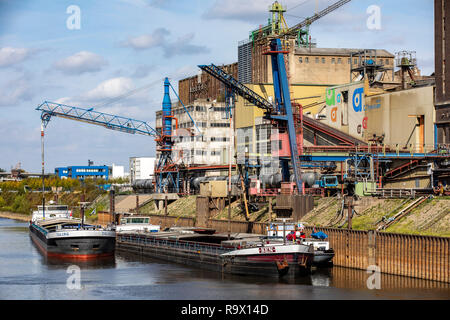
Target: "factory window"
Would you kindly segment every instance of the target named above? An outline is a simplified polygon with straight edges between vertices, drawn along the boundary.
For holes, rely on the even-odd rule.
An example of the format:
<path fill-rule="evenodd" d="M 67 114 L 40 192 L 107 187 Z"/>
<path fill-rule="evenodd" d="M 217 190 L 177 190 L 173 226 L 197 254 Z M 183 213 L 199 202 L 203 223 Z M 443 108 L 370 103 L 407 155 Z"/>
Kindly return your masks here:
<path fill-rule="evenodd" d="M 348 103 L 348 91 L 342 91 L 343 101 L 344 103 Z"/>
<path fill-rule="evenodd" d="M 271 142 L 264 142 L 260 143 L 257 143 L 256 148 L 257 148 L 256 153 L 261 154 L 261 156 L 265 156 L 266 154 L 270 154 L 271 152 Z"/>
<path fill-rule="evenodd" d="M 322 58 L 322 64 L 325 64 L 325 58 Z"/>
<path fill-rule="evenodd" d="M 351 64 L 351 58 L 348 58 L 348 64 Z"/>
<path fill-rule="evenodd" d="M 332 58 L 331 61 L 332 64 L 335 64 L 336 61 L 335 58 Z"/>
<path fill-rule="evenodd" d="M 338 58 L 338 64 L 342 64 L 342 59 L 340 58 Z"/>
<path fill-rule="evenodd" d="M 354 64 L 357 64 L 358 62 L 358 60 L 356 59 L 354 59 Z"/>
<path fill-rule="evenodd" d="M 221 142 L 225 142 L 229 141 L 229 138 L 223 137 L 211 137 L 211 142 L 217 142 L 215 141 Z"/>
<path fill-rule="evenodd" d="M 319 62 L 319 57 L 317 57 L 316 56 L 315 61 L 317 65 L 320 61 Z"/>
<path fill-rule="evenodd" d="M 305 63 L 309 63 L 309 57 L 306 57 L 305 59 Z"/>
<path fill-rule="evenodd" d="M 299 62 L 302 63 L 303 63 L 303 58 L 301 57 L 299 57 Z"/>
<path fill-rule="evenodd" d="M 211 127 L 229 127 L 229 123 L 211 123 Z"/>
<path fill-rule="evenodd" d="M 389 63 L 389 59 L 386 59 L 386 65 L 387 65 L 391 64 Z"/>

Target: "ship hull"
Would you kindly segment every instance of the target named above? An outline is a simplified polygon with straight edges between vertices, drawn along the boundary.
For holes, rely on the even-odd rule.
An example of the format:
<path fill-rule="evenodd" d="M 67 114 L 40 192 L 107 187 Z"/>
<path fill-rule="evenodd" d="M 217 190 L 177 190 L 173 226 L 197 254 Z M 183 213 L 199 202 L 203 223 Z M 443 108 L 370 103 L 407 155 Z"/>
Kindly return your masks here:
<path fill-rule="evenodd" d="M 317 250 L 316 250 L 314 254 L 314 264 L 317 265 L 324 265 L 331 264 L 333 259 L 335 255 L 334 250 L 331 249 L 323 251 Z"/>
<path fill-rule="evenodd" d="M 127 252 L 187 265 L 195 266 L 200 268 L 229 274 L 274 277 L 280 277 L 295 278 L 309 273 L 314 257 L 314 253 L 311 247 L 301 245 L 269 247 L 271 252 L 260 252 L 258 248 L 236 250 L 230 249 L 224 252 L 223 249 L 216 245 L 212 245 L 195 243 L 191 243 L 184 241 L 180 243 L 174 240 L 162 240 L 149 236 L 134 237 L 129 235 L 124 235 L 118 234 L 118 251 Z"/>
<path fill-rule="evenodd" d="M 50 233 L 46 235 L 34 225 L 30 224 L 30 235 L 32 240 L 41 252 L 49 257 L 86 260 L 104 257 L 113 256 L 115 252 L 115 235 L 108 236 L 104 234 L 100 234 L 97 236 L 92 232 L 87 233 L 82 231 L 78 231 L 66 232 L 63 236 L 59 236 L 54 233 Z"/>

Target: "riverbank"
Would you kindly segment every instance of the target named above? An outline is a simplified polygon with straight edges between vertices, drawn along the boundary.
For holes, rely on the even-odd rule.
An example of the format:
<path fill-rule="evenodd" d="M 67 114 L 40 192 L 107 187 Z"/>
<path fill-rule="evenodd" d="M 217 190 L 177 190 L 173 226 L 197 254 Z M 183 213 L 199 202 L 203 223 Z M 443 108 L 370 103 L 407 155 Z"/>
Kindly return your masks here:
<path fill-rule="evenodd" d="M 25 222 L 30 220 L 30 216 L 29 215 L 21 214 L 17 213 L 5 212 L 0 211 L 0 218 L 15 219 L 13 220 L 25 221 Z"/>

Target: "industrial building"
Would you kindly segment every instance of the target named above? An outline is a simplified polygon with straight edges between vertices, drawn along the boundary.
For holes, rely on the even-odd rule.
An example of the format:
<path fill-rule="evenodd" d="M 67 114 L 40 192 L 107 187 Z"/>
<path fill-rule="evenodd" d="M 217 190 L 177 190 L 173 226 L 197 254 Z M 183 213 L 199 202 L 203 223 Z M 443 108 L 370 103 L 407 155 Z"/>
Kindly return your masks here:
<path fill-rule="evenodd" d="M 448 68 L 448 58 L 450 55 L 450 51 L 449 47 L 450 39 L 449 25 L 450 17 L 450 4 L 445 0 L 435 0 L 435 66 L 436 88 L 436 99 L 435 104 L 436 120 L 436 139 L 438 144 L 450 144 L 450 68 Z"/>
<path fill-rule="evenodd" d="M 341 0 L 292 27 L 288 27 L 283 16 L 286 10 L 276 0 L 269 9 L 270 15 L 267 25 L 251 31 L 249 39 L 238 43 L 238 62 L 219 66 L 212 64 L 200 65 L 198 74 L 179 81 L 177 94 L 167 78 L 164 82 L 164 96 L 161 110 L 156 112 L 155 130 L 145 122 L 116 116 L 105 122 L 97 123 L 102 114 L 88 109 L 73 115 L 75 109 L 67 106 L 42 104 L 43 118 L 57 115 L 99 125 L 122 132 L 143 134 L 156 138 L 156 159 L 130 158 L 130 175 L 132 184 L 159 195 L 158 201 L 162 201 L 161 194 L 173 194 L 173 198 L 199 191 L 201 182 L 228 180 L 238 192 L 233 192 L 234 197 L 250 197 L 262 199 L 268 195 L 304 195 L 327 191 L 332 194 L 380 195 L 386 188 L 413 189 L 418 192 L 429 193 L 440 183 L 449 183 L 449 129 L 448 108 L 450 104 L 445 49 L 450 40 L 445 30 L 445 1 L 436 0 L 436 75 L 423 76 L 418 68 L 415 52 L 399 49 L 395 54 L 381 48 L 319 48 L 309 32 L 310 25 L 324 16 L 340 8 L 351 0 Z M 171 102 L 170 88 L 180 100 L 176 104 Z M 290 207 L 280 197 L 282 208 Z"/>
<path fill-rule="evenodd" d="M 206 73 L 199 71 L 199 74 L 180 80 L 178 84 L 180 100 L 186 105 L 192 105 L 197 100 L 202 99 L 208 102 L 216 101 L 217 102 L 225 102 L 225 92 L 223 84 L 219 81 Z M 230 74 L 237 78 L 238 72 L 238 62 L 222 66 L 223 70 L 229 74 Z M 181 107 L 181 102 L 177 104 Z"/>
<path fill-rule="evenodd" d="M 283 34 L 279 53 L 283 54 L 295 122 L 297 150 L 302 159 L 311 159 L 300 164 L 306 172 L 325 172 L 335 174 L 342 183 L 351 176 L 355 183 L 367 179 L 380 186 L 382 181 L 393 186 L 424 188 L 431 188 L 435 182 L 429 171 L 419 183 L 416 177 L 405 183 L 408 175 L 402 171 L 402 177 L 391 178 L 397 167 L 402 167 L 407 160 L 397 159 L 380 159 L 378 152 L 401 154 L 427 154 L 436 149 L 439 139 L 434 128 L 440 126 L 434 111 L 434 100 L 435 81 L 433 76 L 422 76 L 414 52 L 400 51 L 394 54 L 383 49 L 361 48 L 318 48 L 316 42 L 309 34 L 309 24 L 350 1 L 342 0 L 290 29 L 285 23 L 283 15 L 285 9 L 276 1 L 270 10 L 272 16 L 267 25 L 251 32 L 250 38 L 238 44 L 238 62 L 220 66 L 216 69 L 203 66 L 198 74 L 179 81 L 179 95 L 181 102 L 172 108 L 173 160 L 183 174 L 184 185 L 189 189 L 190 181 L 196 177 L 225 175 L 230 162 L 227 151 L 231 144 L 233 151 L 231 162 L 243 168 L 246 173 L 245 184 L 249 186 L 249 176 L 260 177 L 264 175 L 281 174 L 280 158 L 291 157 L 289 146 L 289 129 L 282 127 L 277 128 L 267 116 L 266 106 L 274 105 L 277 98 L 273 81 L 273 51 L 267 43 Z M 163 111 L 157 111 L 156 116 L 156 130 L 161 133 L 164 121 Z M 422 155 L 419 166 L 409 171 L 421 171 L 426 160 Z M 230 87 L 235 98 L 230 107 L 227 100 Z M 230 142 L 230 126 L 234 132 L 235 140 Z M 339 154 L 320 153 L 331 148 Z M 361 158 L 374 163 L 370 168 Z M 355 155 L 360 148 L 366 152 Z M 229 122 L 229 111 L 234 115 Z M 396 183 L 397 179 L 403 179 L 401 184 Z"/>
<path fill-rule="evenodd" d="M 233 122 L 230 122 L 229 115 L 225 101 L 225 91 L 223 85 L 217 80 L 205 73 L 199 71 L 199 74 L 179 81 L 179 94 L 180 98 L 186 105 L 180 103 L 172 109 L 173 118 L 176 122 L 171 126 L 174 132 L 173 139 L 173 161 L 179 165 L 184 166 L 215 165 L 223 165 L 229 163 L 228 149 L 230 142 L 230 132 L 234 133 L 234 129 Z M 155 129 L 161 133 L 163 121 L 163 112 L 160 110 L 156 112 Z M 223 66 L 224 69 L 236 73 L 237 67 L 237 63 L 231 65 Z M 160 152 L 157 152 L 157 159 L 159 159 Z"/>
<path fill-rule="evenodd" d="M 349 82 L 351 71 L 354 68 L 360 63 L 361 59 L 356 53 L 365 49 L 338 48 L 312 48 L 294 47 L 295 39 L 291 39 L 289 42 L 294 49 L 287 54 L 289 78 L 290 83 L 295 84 L 316 84 L 337 85 Z M 260 54 L 255 47 L 255 50 L 249 52 L 250 56 L 239 55 L 239 65 L 243 64 L 242 68 L 249 68 L 244 65 L 252 62 L 252 75 L 249 83 L 272 83 L 272 75 L 271 64 L 268 56 Z M 374 51 L 376 56 L 375 60 L 380 64 L 388 71 L 385 79 L 393 82 L 395 78 L 394 71 L 394 64 L 395 56 L 387 51 L 379 49 Z"/>
<path fill-rule="evenodd" d="M 68 178 L 84 180 L 84 179 L 89 178 L 103 179 L 108 180 L 110 175 L 110 169 L 107 165 L 99 166 L 95 166 L 75 166 L 61 167 L 55 168 L 55 174 L 60 178 Z"/>
<path fill-rule="evenodd" d="M 130 182 L 133 183 L 138 180 L 153 179 L 154 175 L 155 166 L 156 158 L 154 157 L 130 157 L 129 161 L 130 177 Z"/>

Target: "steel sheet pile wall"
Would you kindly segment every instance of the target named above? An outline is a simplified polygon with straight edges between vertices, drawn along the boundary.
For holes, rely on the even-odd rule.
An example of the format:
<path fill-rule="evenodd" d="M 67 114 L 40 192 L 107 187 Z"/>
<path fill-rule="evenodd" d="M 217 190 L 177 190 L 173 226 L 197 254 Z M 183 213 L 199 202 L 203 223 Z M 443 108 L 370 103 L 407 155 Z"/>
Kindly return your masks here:
<path fill-rule="evenodd" d="M 377 265 L 382 273 L 432 280 L 450 283 L 450 260 L 449 249 L 450 238 L 386 233 L 380 233 L 373 231 L 359 231 L 342 229 L 322 228 L 316 228 L 316 230 L 325 232 L 329 237 L 330 245 L 334 248 L 336 255 L 333 261 L 336 266 L 360 269 L 365 270 L 371 265 Z M 312 232 L 312 227 L 307 227 L 307 233 Z"/>

